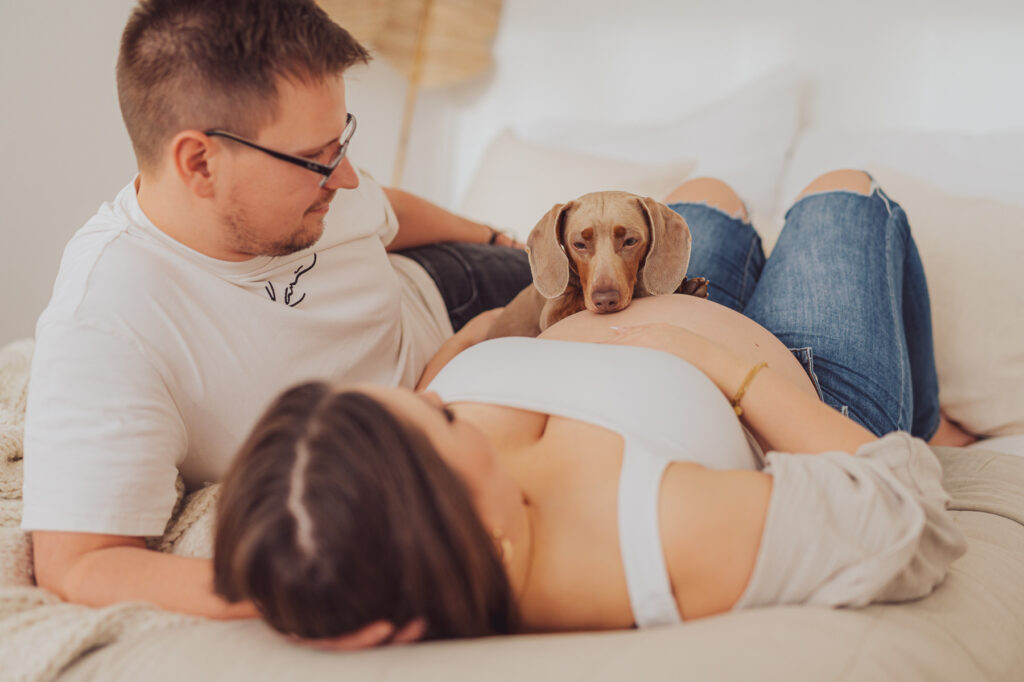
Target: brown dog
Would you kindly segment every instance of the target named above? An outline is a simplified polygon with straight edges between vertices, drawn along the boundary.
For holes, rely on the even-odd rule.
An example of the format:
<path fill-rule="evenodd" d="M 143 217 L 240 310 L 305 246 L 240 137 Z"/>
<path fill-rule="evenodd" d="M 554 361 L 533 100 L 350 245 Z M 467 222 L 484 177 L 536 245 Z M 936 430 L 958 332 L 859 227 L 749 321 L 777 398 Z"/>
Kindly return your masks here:
<path fill-rule="evenodd" d="M 535 225 L 528 238 L 528 249 L 533 281 L 509 303 L 490 331 L 490 339 L 505 336 L 534 336 L 561 319 L 584 309 L 599 313 L 617 312 L 628 306 L 634 297 L 680 292 L 707 298 L 707 281 L 703 278 L 685 278 L 691 243 L 689 228 L 680 215 L 652 198 L 619 191 L 608 191 L 586 194 L 565 204 L 556 205 Z"/>

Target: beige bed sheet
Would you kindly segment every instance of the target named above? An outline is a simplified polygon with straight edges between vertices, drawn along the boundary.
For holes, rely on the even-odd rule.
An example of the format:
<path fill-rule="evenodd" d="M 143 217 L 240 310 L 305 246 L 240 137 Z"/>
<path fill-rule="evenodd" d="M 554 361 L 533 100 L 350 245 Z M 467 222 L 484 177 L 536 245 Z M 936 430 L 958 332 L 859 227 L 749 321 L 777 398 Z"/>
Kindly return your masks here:
<path fill-rule="evenodd" d="M 911 603 L 844 610 L 795 607 L 756 609 L 667 628 L 623 632 L 533 635 L 468 641 L 419 644 L 352 653 L 327 653 L 293 646 L 257 622 L 205 623 L 180 627 L 123 641 L 86 656 L 62 674 L 59 682 L 221 680 L 225 681 L 336 680 L 530 680 L 682 680 L 751 681 L 760 680 L 815 681 L 835 680 L 1024 681 L 1024 458 L 978 450 L 937 448 L 958 521 L 969 538 L 969 552 L 955 563 L 948 578 L 930 597 Z"/>

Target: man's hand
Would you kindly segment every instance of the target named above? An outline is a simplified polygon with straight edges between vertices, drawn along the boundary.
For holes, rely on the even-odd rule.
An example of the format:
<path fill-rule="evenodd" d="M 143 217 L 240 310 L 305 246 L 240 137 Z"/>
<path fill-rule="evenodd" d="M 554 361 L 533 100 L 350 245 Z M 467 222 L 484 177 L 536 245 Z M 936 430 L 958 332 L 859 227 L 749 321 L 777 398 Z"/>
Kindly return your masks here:
<path fill-rule="evenodd" d="M 488 243 L 526 251 L 526 244 L 517 241 L 510 231 L 496 229 L 488 226 L 491 231 L 491 235 L 488 239 Z"/>

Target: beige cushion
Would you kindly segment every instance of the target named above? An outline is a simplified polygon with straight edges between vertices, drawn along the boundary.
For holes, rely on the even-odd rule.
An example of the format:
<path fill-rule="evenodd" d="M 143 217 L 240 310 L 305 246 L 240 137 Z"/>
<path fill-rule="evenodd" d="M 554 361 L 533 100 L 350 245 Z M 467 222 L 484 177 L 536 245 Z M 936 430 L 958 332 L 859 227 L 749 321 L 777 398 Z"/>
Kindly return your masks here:
<path fill-rule="evenodd" d="M 787 157 L 795 142 L 801 120 L 800 106 L 805 89 L 802 76 L 793 64 L 783 64 L 706 103 L 699 104 L 682 115 L 671 116 L 669 111 L 649 112 L 653 120 L 641 122 L 623 120 L 614 125 L 604 125 L 576 116 L 531 123 L 520 130 L 527 139 L 538 144 L 637 163 L 660 164 L 685 159 L 698 159 L 695 175 L 724 178 L 740 194 L 750 211 L 775 212 Z"/>
<path fill-rule="evenodd" d="M 650 165 L 620 161 L 574 152 L 555 149 L 525 142 L 509 130 L 494 138 L 485 154 L 464 199 L 459 212 L 467 217 L 504 229 L 511 229 L 522 242 L 537 222 L 554 204 L 566 202 L 585 193 L 604 190 L 622 190 L 661 200 L 690 174 L 697 162 L 684 160 L 662 165 Z"/>
<path fill-rule="evenodd" d="M 941 403 L 947 416 L 978 435 L 1003 436 L 1024 433 L 1024 289 L 1020 282 L 1019 269 L 1024 261 L 1024 206 L 1013 205 L 989 199 L 955 195 L 887 167 L 867 167 L 889 196 L 905 209 L 923 262 L 929 287 Z M 783 221 L 755 215 L 754 222 L 764 238 L 766 252 L 774 245 Z"/>
<path fill-rule="evenodd" d="M 928 277 L 941 401 L 949 417 L 976 433 L 993 436 L 1024 433 L 1024 291 L 1020 279 L 1020 269 L 1024 263 L 1024 207 L 1001 203 L 990 199 L 955 196 L 903 174 L 884 168 L 870 169 L 884 190 L 905 209 Z"/>

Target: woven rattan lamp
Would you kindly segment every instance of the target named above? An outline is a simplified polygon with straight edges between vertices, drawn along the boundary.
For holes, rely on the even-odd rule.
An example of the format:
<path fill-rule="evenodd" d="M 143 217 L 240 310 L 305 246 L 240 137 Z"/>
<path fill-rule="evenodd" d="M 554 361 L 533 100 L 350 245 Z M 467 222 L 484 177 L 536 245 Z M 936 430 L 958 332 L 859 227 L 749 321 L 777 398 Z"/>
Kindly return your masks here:
<path fill-rule="evenodd" d="M 486 71 L 492 64 L 491 47 L 500 17 L 501 0 L 318 0 L 324 9 L 341 25 L 407 77 L 409 82 L 404 109 L 392 183 L 395 187 L 401 183 L 417 95 L 421 89 L 454 85 L 464 82 Z"/>

